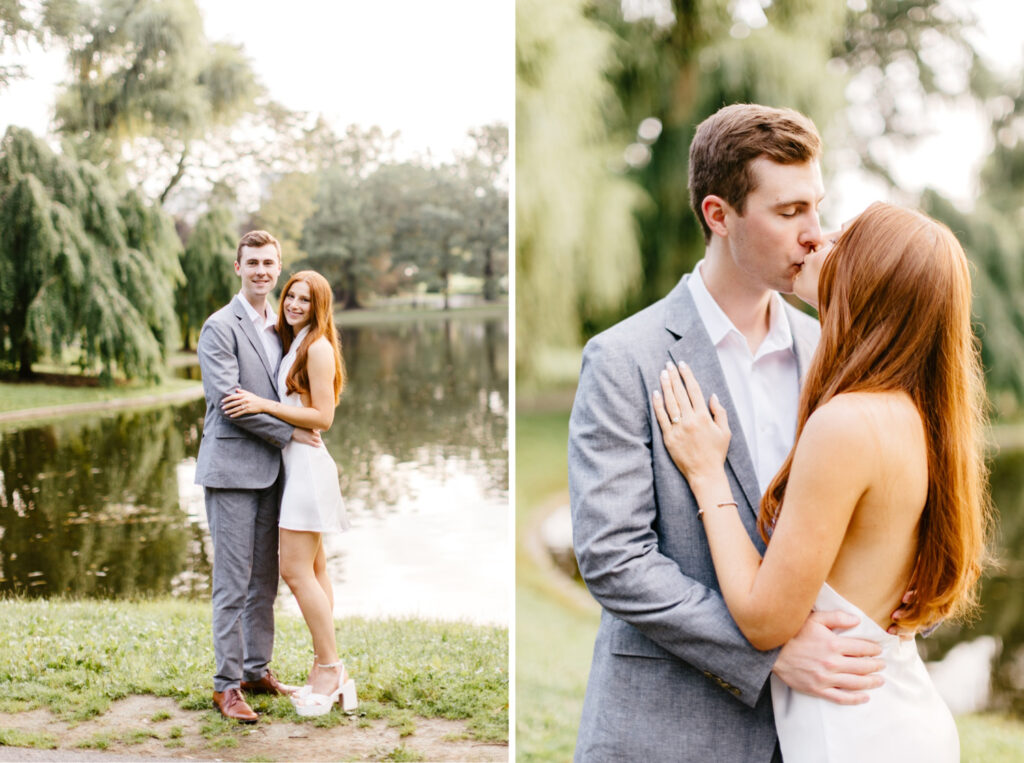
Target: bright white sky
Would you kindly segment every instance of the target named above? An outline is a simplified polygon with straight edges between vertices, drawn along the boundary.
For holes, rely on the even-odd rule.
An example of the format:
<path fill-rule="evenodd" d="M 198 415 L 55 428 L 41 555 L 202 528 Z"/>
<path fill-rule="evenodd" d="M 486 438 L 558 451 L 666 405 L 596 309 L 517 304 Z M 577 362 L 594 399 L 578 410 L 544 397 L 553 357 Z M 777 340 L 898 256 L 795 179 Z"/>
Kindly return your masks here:
<path fill-rule="evenodd" d="M 387 132 L 400 131 L 399 151 L 410 155 L 430 152 L 439 159 L 449 158 L 453 149 L 461 147 L 468 129 L 498 120 L 510 125 L 514 107 L 514 3 L 473 0 L 285 0 L 198 0 L 209 40 L 241 43 L 272 98 L 292 109 L 322 113 L 341 131 L 349 124 L 379 125 Z M 43 54 L 35 49 L 23 59 L 32 77 L 18 81 L 0 95 L 0 132 L 13 122 L 43 134 L 47 132 L 56 84 L 64 78 L 62 53 Z"/>

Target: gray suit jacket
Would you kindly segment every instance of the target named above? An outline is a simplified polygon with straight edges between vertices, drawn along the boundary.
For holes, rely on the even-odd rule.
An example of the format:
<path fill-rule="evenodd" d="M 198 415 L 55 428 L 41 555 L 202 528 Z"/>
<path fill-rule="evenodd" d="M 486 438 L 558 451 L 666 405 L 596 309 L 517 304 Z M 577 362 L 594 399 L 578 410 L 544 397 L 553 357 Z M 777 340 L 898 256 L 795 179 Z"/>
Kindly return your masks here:
<path fill-rule="evenodd" d="M 222 413 L 220 405 L 222 398 L 240 387 L 268 399 L 278 399 L 276 384 L 277 368 L 272 367 L 260 339 L 237 294 L 230 303 L 209 317 L 202 327 L 197 347 L 207 408 L 197 462 L 196 483 L 210 488 L 259 489 L 272 485 L 277 479 L 281 466 L 281 450 L 290 440 L 294 427 L 268 414 L 247 415 L 232 420 Z"/>
<path fill-rule="evenodd" d="M 569 475 L 575 550 L 584 581 L 603 608 L 576 748 L 576 761 L 770 761 L 776 744 L 768 680 L 777 652 L 757 652 L 737 629 L 720 594 L 709 549 L 690 488 L 665 449 L 651 403 L 651 392 L 659 387 L 659 374 L 668 359 L 690 365 L 707 399 L 715 392 L 728 412 L 732 433 L 726 471 L 746 529 L 763 553 L 764 547 L 755 529 L 760 493 L 752 461 L 719 361 L 686 284 L 687 276 L 663 299 L 590 340 L 584 350 L 581 374 L 570 422 Z M 816 321 L 786 305 L 801 374 L 807 367 L 820 331 Z"/>

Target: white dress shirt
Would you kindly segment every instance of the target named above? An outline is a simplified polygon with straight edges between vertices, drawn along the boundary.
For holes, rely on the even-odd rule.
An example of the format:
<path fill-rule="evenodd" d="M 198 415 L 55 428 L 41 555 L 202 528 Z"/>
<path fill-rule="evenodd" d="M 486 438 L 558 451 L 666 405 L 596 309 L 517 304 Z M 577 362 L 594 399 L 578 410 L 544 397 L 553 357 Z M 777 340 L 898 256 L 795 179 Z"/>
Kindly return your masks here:
<path fill-rule="evenodd" d="M 777 292 L 773 292 L 769 306 L 769 331 L 753 356 L 744 336 L 734 325 L 708 291 L 700 272 L 702 261 L 697 264 L 687 283 L 698 312 L 715 347 L 758 479 L 762 494 L 785 460 L 794 442 L 799 394 L 799 375 L 793 337 L 783 310 L 783 300 Z M 738 429 L 733 422 L 731 427 L 735 438 Z"/>
<path fill-rule="evenodd" d="M 281 342 L 276 331 L 277 317 L 269 302 L 266 303 L 266 317 L 259 315 L 240 290 L 238 296 L 255 328 L 265 350 L 271 369 L 276 370 L 281 360 L 282 354 Z"/>

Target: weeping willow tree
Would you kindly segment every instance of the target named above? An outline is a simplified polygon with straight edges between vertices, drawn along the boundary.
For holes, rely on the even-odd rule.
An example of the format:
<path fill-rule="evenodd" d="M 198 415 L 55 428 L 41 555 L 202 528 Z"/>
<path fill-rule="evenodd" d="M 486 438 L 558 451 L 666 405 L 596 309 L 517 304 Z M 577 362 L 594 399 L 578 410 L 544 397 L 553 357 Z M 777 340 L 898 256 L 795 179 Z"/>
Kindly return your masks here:
<path fill-rule="evenodd" d="M 232 266 L 236 253 L 238 233 L 233 214 L 225 206 L 215 206 L 199 218 L 188 239 L 181 262 L 184 279 L 176 290 L 176 309 L 180 324 L 185 349 L 190 349 L 192 336 L 197 332 L 206 318 L 230 300 L 238 285 Z"/>
<path fill-rule="evenodd" d="M 516 24 L 516 145 L 516 351 L 517 381 L 524 386 L 567 374 L 561 358 L 580 341 L 580 316 L 615 307 L 638 281 L 641 271 L 633 211 L 644 202 L 640 188 L 609 168 L 623 147 L 610 136 L 609 119 L 620 120 L 615 93 L 605 74 L 616 65 L 612 33 L 586 17 L 587 4 L 581 0 L 518 0 Z"/>
<path fill-rule="evenodd" d="M 162 170 L 167 177 L 159 196 L 162 204 L 185 175 L 195 146 L 214 127 L 233 124 L 252 107 L 260 91 L 248 60 L 239 46 L 207 42 L 196 0 L 64 0 L 73 10 L 78 22 L 65 36 L 72 79 L 60 93 L 55 107 L 58 130 L 73 142 L 79 155 L 110 171 L 131 170 L 121 162 L 124 145 L 141 138 L 158 143 L 162 159 L 174 157 Z"/>
<path fill-rule="evenodd" d="M 160 378 L 167 349 L 178 340 L 172 288 L 182 278 L 178 261 L 181 245 L 170 219 L 158 208 L 149 205 L 134 191 L 119 198 L 106 176 L 91 164 L 57 154 L 27 130 L 10 126 L 0 143 L 0 270 L 0 333 L 4 361 L 24 378 L 32 375 L 32 365 L 46 350 L 56 356 L 69 347 L 78 351 L 82 366 L 102 365 L 104 378 L 112 381 L 118 369 L 128 377 Z"/>

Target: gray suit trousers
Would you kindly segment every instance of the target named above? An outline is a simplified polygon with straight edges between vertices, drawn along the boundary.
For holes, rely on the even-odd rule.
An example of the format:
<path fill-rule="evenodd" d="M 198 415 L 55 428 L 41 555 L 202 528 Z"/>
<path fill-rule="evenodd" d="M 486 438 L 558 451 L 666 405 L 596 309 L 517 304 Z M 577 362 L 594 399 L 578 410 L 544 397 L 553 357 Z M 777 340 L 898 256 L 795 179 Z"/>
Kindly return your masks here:
<path fill-rule="evenodd" d="M 213 607 L 213 628 L 216 669 L 213 689 L 218 692 L 239 687 L 241 680 L 255 681 L 264 675 L 272 655 L 274 636 L 273 606 L 278 588 L 278 525 L 280 494 L 280 478 L 268 487 L 259 490 L 205 488 L 205 501 L 210 533 L 214 548 L 212 601 Z"/>

